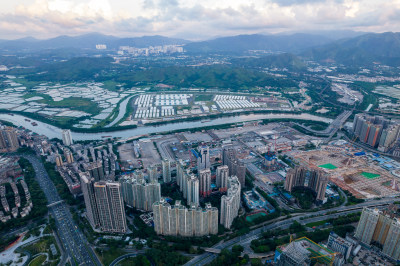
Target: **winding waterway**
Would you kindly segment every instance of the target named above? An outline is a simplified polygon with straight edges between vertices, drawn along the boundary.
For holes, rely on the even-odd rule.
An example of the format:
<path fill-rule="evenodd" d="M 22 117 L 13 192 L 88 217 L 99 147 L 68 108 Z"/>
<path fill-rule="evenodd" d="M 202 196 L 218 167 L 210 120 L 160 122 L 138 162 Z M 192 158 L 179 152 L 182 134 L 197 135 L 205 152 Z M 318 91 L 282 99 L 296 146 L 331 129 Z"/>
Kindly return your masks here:
<path fill-rule="evenodd" d="M 144 126 L 132 129 L 127 129 L 110 132 L 94 133 L 90 133 L 72 132 L 72 136 L 74 140 L 91 140 L 102 139 L 102 136 L 108 136 L 126 139 L 132 137 L 155 133 L 159 133 L 171 131 L 211 126 L 252 121 L 266 119 L 295 119 L 317 121 L 331 123 L 332 119 L 327 118 L 306 113 L 300 114 L 257 114 L 241 115 L 226 117 L 211 119 L 212 120 L 205 118 L 204 120 L 183 122 L 171 123 L 155 126 Z M 61 138 L 62 129 L 43 122 L 32 119 L 20 115 L 0 114 L 0 120 L 2 120 L 10 122 L 17 126 L 21 126 L 34 132 L 40 134 L 47 136 L 49 138 Z M 36 122 L 38 126 L 33 126 L 31 122 Z M 28 118 L 30 122 L 24 120 Z"/>

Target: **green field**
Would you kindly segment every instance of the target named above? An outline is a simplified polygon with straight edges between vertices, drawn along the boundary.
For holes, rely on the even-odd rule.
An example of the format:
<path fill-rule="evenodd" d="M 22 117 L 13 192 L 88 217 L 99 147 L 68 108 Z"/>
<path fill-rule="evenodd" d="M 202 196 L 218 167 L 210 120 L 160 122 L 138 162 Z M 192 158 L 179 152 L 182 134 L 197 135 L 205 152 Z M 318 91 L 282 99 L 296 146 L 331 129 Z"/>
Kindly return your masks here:
<path fill-rule="evenodd" d="M 262 212 L 252 215 L 246 217 L 246 219 L 247 221 L 252 223 L 255 219 L 260 218 L 258 217 L 266 216 L 266 214 Z"/>
<path fill-rule="evenodd" d="M 203 95 L 205 94 L 201 95 L 201 94 L 199 95 L 195 95 L 195 101 L 210 101 L 212 100 L 214 95 L 208 94 L 210 95 Z"/>
<path fill-rule="evenodd" d="M 40 255 L 38 256 L 32 260 L 29 264 L 29 266 L 38 266 L 43 265 L 43 264 L 46 260 L 47 256 L 46 258 L 46 255 Z"/>
<path fill-rule="evenodd" d="M 334 165 L 329 163 L 328 164 L 320 165 L 318 167 L 331 170 L 338 168 Z"/>
<path fill-rule="evenodd" d="M 376 178 L 380 176 L 379 174 L 370 173 L 366 172 L 362 172 L 361 175 L 368 179 L 372 179 Z"/>

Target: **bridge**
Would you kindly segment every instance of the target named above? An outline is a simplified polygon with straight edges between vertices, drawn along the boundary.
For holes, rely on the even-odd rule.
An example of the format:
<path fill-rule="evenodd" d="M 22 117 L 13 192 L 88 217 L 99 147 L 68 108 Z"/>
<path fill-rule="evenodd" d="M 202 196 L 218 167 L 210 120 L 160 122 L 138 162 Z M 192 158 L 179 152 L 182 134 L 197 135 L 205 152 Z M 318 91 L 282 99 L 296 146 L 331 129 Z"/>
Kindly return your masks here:
<path fill-rule="evenodd" d="M 48 208 L 49 206 L 49 208 L 62 203 L 65 201 L 61 200 L 60 201 L 54 202 L 50 204 L 47 205 Z"/>
<path fill-rule="evenodd" d="M 264 258 L 273 257 L 274 255 L 274 253 L 273 252 L 267 253 L 250 253 L 242 252 L 240 256 L 242 257 L 246 254 L 248 255 L 250 259 L 257 258 Z M 210 253 L 219 254 L 221 253 L 221 249 L 210 248 L 206 248 L 203 250 Z"/>

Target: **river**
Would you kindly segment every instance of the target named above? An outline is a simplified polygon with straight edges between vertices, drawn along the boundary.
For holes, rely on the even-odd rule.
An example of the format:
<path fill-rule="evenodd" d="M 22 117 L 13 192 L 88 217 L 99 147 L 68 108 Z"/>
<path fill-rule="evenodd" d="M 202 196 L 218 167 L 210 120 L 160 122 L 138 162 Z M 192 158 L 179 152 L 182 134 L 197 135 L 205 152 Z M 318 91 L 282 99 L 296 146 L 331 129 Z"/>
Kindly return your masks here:
<path fill-rule="evenodd" d="M 131 96 L 130 96 L 122 102 L 121 103 L 119 106 L 119 110 L 118 115 L 111 123 L 105 126 L 106 128 L 111 127 L 113 126 L 123 118 L 126 112 L 126 109 L 127 105 L 131 99 L 132 98 L 138 95 L 133 95 Z"/>
<path fill-rule="evenodd" d="M 95 140 L 102 139 L 102 136 L 108 136 L 126 139 L 132 137 L 155 133 L 159 133 L 176 130 L 181 130 L 201 127 L 212 126 L 235 123 L 245 122 L 266 119 L 296 119 L 316 121 L 331 123 L 332 119 L 327 118 L 306 113 L 300 114 L 253 114 L 232 116 L 212 119 L 207 119 L 196 121 L 192 121 L 171 123 L 155 126 L 142 126 L 137 128 L 121 130 L 111 132 L 93 133 L 72 132 L 72 136 L 74 140 Z M 10 122 L 17 126 L 21 126 L 34 132 L 40 134 L 47 136 L 49 138 L 61 138 L 62 129 L 43 122 L 28 118 L 31 122 L 25 121 L 26 117 L 20 115 L 0 114 L 0 120 L 2 120 Z M 34 127 L 31 123 L 35 121 L 38 125 Z"/>

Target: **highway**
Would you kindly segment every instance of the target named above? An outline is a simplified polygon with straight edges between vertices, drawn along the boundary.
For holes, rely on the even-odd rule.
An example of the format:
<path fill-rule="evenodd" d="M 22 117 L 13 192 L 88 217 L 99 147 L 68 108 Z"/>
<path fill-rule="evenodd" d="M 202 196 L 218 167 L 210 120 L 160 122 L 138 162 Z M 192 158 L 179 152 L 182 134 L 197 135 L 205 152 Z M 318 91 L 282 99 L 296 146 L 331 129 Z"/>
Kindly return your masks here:
<path fill-rule="evenodd" d="M 68 206 L 62 201 L 53 183 L 49 177 L 41 161 L 36 156 L 30 155 L 22 155 L 25 159 L 29 160 L 33 167 L 36 174 L 36 178 L 46 197 L 49 205 L 50 205 L 49 210 L 54 218 L 55 218 L 57 231 L 64 249 L 67 255 L 70 259 L 71 264 L 76 265 L 102 265 L 91 248 L 90 248 L 86 239 L 74 222 Z"/>
<path fill-rule="evenodd" d="M 335 218 L 341 215 L 359 211 L 364 207 L 375 207 L 387 205 L 399 199 L 396 198 L 384 198 L 386 199 L 368 201 L 361 203 L 357 205 L 349 206 L 342 206 L 335 208 L 305 214 L 294 217 L 284 220 L 270 223 L 258 228 L 252 230 L 245 235 L 237 237 L 222 243 L 218 243 L 211 248 L 217 249 L 221 249 L 230 248 L 234 245 L 238 244 L 240 245 L 244 245 L 260 237 L 262 233 L 268 230 L 281 229 L 285 229 L 289 227 L 295 220 L 302 224 L 324 220 L 331 218 Z M 190 261 L 185 264 L 186 266 L 193 265 L 205 265 L 209 263 L 218 256 L 215 254 L 209 253 L 205 253 L 194 258 Z M 334 211 L 338 213 L 330 213 Z"/>

